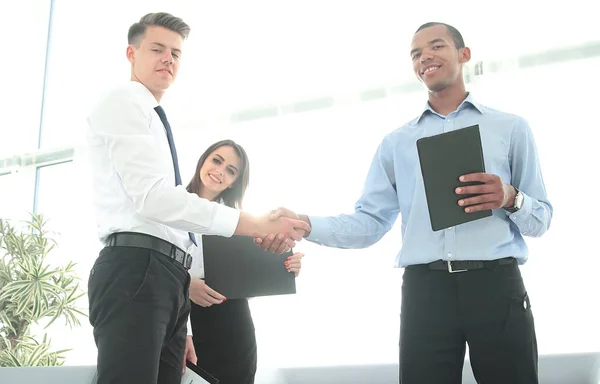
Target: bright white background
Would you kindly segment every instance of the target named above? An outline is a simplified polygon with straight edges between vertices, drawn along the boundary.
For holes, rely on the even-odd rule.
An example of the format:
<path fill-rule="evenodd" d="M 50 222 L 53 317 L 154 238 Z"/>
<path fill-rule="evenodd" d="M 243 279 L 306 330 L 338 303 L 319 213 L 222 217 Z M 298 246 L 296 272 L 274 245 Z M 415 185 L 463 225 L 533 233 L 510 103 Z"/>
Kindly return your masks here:
<path fill-rule="evenodd" d="M 598 124 L 596 119 L 599 58 L 591 58 L 518 70 L 510 65 L 519 57 L 600 40 L 595 18 L 584 1 L 569 1 L 550 8 L 547 3 L 508 1 L 489 5 L 474 1 L 408 3 L 393 1 L 234 1 L 212 2 L 182 1 L 102 1 L 55 0 L 48 40 L 50 1 L 22 0 L 3 7 L 5 14 L 0 32 L 9 38 L 3 48 L 0 141 L 0 159 L 38 150 L 38 138 L 42 149 L 80 146 L 89 104 L 112 86 L 128 80 L 129 71 L 125 55 L 127 27 L 147 12 L 167 11 L 184 18 L 193 28 L 186 46 L 179 80 L 164 100 L 176 137 L 184 181 L 191 177 L 198 157 L 214 140 L 233 138 L 246 148 L 253 168 L 244 208 L 258 214 L 281 205 L 309 214 L 323 215 L 350 212 L 361 191 L 362 184 L 375 149 L 384 135 L 416 116 L 426 100 L 426 92 L 392 93 L 375 101 L 360 101 L 359 93 L 374 88 L 388 88 L 414 82 L 409 57 L 410 40 L 415 29 L 426 21 L 443 21 L 455 25 L 462 33 L 475 61 L 505 61 L 503 71 L 481 76 L 468 86 L 481 103 L 526 117 L 530 122 L 536 139 L 549 197 L 556 210 L 551 228 L 545 236 L 528 242 L 532 255 L 522 271 L 534 306 L 540 354 L 600 351 L 598 300 L 600 255 L 595 239 L 600 212 L 596 197 Z M 296 248 L 306 253 L 296 296 L 253 299 L 251 303 L 259 345 L 259 373 L 280 367 L 340 364 L 392 363 L 397 361 L 401 271 L 393 268 L 393 258 L 401 245 L 398 225 L 381 242 L 366 250 L 335 250 L 303 242 Z M 57 261 L 77 260 L 84 287 L 98 249 L 84 166 L 77 161 L 38 169 L 30 167 L 0 178 L 0 217 L 22 218 L 32 209 L 37 195 L 37 210 L 51 218 L 51 227 L 60 233 Z M 58 324 L 50 330 L 57 348 L 71 347 L 67 365 L 93 364 L 97 358 L 90 327 L 84 318 L 82 327 L 71 331 Z M 278 106 L 279 116 L 236 123 L 230 117 L 248 109 Z M 301 113 L 290 113 L 289 104 L 320 97 L 334 98 L 332 107 Z M 44 83 L 46 44 L 49 39 L 47 75 Z"/>

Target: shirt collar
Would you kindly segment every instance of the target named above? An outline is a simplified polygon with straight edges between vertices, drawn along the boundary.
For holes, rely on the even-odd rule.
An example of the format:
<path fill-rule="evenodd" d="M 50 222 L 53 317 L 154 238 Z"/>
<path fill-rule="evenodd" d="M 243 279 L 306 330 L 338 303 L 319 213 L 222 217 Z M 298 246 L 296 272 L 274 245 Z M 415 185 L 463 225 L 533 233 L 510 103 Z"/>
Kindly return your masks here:
<path fill-rule="evenodd" d="M 146 86 L 141 83 L 133 80 L 129 82 L 129 86 L 135 93 L 139 98 L 139 100 L 145 108 L 152 109 L 159 105 L 158 101 Z"/>
<path fill-rule="evenodd" d="M 474 98 L 471 93 L 468 93 L 467 96 L 459 106 L 457 109 L 457 111 L 467 108 L 471 105 L 481 113 L 484 113 L 482 108 L 480 104 Z M 427 113 L 432 113 L 436 115 L 441 116 L 441 115 L 433 110 L 427 101 L 423 110 L 417 119 L 415 123 L 419 123 L 420 119 Z"/>

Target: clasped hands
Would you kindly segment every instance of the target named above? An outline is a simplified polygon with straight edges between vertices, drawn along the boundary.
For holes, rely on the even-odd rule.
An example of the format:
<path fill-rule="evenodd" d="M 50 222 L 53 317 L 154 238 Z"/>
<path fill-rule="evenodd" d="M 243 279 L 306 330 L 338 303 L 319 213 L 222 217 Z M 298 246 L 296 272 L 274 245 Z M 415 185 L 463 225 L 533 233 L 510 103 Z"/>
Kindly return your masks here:
<path fill-rule="evenodd" d="M 266 216 L 274 228 L 282 228 L 285 230 L 268 231 L 269 234 L 263 237 L 255 237 L 254 242 L 258 246 L 263 250 L 273 253 L 280 253 L 287 252 L 296 245 L 296 241 L 300 241 L 311 230 L 310 225 L 306 216 L 302 218 L 292 211 L 288 209 L 280 207 L 272 211 Z"/>

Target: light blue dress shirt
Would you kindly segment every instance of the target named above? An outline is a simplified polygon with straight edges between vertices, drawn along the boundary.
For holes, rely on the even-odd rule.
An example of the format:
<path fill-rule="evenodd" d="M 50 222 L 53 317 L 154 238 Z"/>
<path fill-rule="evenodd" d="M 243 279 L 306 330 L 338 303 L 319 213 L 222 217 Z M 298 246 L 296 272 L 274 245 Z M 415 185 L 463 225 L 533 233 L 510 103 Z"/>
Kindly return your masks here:
<path fill-rule="evenodd" d="M 362 248 L 370 246 L 382 238 L 391 228 L 399 213 L 401 217 L 402 246 L 396 258 L 396 267 L 428 263 L 438 260 L 491 260 L 511 256 L 516 257 L 521 265 L 527 260 L 528 250 L 523 236 L 540 237 L 550 226 L 553 209 L 547 198 L 533 135 L 527 122 L 521 117 L 499 111 L 480 105 L 469 95 L 456 110 L 445 117 L 433 111 L 428 104 L 420 116 L 386 136 L 376 152 L 366 179 L 362 195 L 356 204 L 354 213 L 328 217 L 309 216 L 312 228 L 307 240 L 323 245 L 340 248 Z M 470 126 L 479 124 L 482 143 L 486 172 L 500 176 L 503 182 L 511 184 L 524 194 L 524 202 L 521 209 L 512 214 L 502 209 L 494 209 L 491 216 L 435 232 L 431 228 L 426 198 L 416 145 L 418 139 Z"/>

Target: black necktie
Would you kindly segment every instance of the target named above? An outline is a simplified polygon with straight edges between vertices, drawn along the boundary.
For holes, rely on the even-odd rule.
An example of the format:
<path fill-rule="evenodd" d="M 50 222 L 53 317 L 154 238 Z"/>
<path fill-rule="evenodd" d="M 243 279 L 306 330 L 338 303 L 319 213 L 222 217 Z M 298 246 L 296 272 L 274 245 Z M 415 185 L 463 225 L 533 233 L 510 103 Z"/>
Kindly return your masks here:
<path fill-rule="evenodd" d="M 173 164 L 175 176 L 175 181 L 177 186 L 182 184 L 180 172 L 179 170 L 178 159 L 171 128 L 166 116 L 164 109 L 160 105 L 154 108 L 159 116 L 164 126 L 166 133 L 172 157 Z M 188 232 L 190 240 L 197 246 L 197 245 L 194 233 Z"/>

